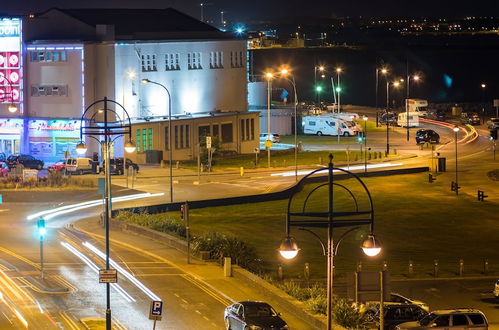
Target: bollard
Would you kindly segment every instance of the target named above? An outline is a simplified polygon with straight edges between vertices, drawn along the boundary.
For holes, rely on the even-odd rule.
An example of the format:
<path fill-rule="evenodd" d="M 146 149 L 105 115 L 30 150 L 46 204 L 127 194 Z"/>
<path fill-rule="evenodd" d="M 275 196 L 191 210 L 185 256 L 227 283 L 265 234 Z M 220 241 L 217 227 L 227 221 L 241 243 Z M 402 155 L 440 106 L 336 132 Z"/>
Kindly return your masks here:
<path fill-rule="evenodd" d="M 487 275 L 489 267 L 488 259 L 486 257 L 484 260 L 484 274 Z"/>
<path fill-rule="evenodd" d="M 309 264 L 308 262 L 305 263 L 304 272 L 304 277 L 306 281 L 309 281 L 310 277 L 310 273 Z"/>
<path fill-rule="evenodd" d="M 436 258 L 434 261 L 434 277 L 438 277 L 438 261 Z"/>
<path fill-rule="evenodd" d="M 464 261 L 465 260 L 461 259 L 459 261 L 459 276 L 461 276 L 462 278 L 464 271 Z"/>
<path fill-rule="evenodd" d="M 319 164 L 322 165 L 322 157 L 319 157 Z"/>
<path fill-rule="evenodd" d="M 384 261 L 383 262 L 383 268 L 382 266 L 383 270 L 383 271 L 387 271 L 388 269 L 388 264 L 386 260 Z"/>
<path fill-rule="evenodd" d="M 283 270 L 282 265 L 279 264 L 278 267 L 278 279 L 282 281 L 283 279 Z"/>
<path fill-rule="evenodd" d="M 410 260 L 409 261 L 408 269 L 409 277 L 412 277 L 414 272 L 413 266 L 413 262 L 414 261 Z"/>
<path fill-rule="evenodd" d="M 179 169 L 179 161 L 176 161 L 176 169 Z"/>
<path fill-rule="evenodd" d="M 357 263 L 357 272 L 361 272 L 362 270 L 362 263 L 363 262 L 359 261 Z"/>
<path fill-rule="evenodd" d="M 231 258 L 229 257 L 224 257 L 224 277 L 231 277 L 232 275 Z"/>
<path fill-rule="evenodd" d="M 436 180 L 436 177 L 435 179 L 431 173 L 428 174 L 428 179 L 429 183 L 434 183 L 432 182 Z"/>
<path fill-rule="evenodd" d="M 244 167 L 240 167 L 240 176 L 244 176 Z"/>

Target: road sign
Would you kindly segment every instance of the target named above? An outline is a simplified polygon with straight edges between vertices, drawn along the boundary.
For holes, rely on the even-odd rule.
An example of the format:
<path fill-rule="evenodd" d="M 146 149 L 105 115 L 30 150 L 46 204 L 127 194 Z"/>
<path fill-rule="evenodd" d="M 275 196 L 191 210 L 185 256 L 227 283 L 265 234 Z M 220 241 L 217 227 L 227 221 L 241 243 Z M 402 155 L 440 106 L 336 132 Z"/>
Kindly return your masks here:
<path fill-rule="evenodd" d="M 118 279 L 117 274 L 117 270 L 115 269 L 110 269 L 108 270 L 104 269 L 100 269 L 99 272 L 99 283 L 117 283 Z"/>
<path fill-rule="evenodd" d="M 161 301 L 152 301 L 151 304 L 149 318 L 151 320 L 161 320 L 162 318 L 162 312 L 163 302 Z"/>
<path fill-rule="evenodd" d="M 272 141 L 268 140 L 266 140 L 264 144 L 265 146 L 265 148 L 271 148 L 273 144 Z"/>
<path fill-rule="evenodd" d="M 211 136 L 206 136 L 206 146 L 209 150 L 210 149 L 212 144 L 212 140 Z"/>

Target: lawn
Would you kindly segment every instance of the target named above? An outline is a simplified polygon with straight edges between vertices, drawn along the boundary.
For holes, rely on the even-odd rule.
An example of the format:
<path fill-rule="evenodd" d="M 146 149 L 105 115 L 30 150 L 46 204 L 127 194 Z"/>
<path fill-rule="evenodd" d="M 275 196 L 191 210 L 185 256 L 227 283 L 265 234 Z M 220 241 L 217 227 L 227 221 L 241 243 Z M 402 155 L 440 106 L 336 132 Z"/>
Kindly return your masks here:
<path fill-rule="evenodd" d="M 362 254 L 359 245 L 368 228 L 366 227 L 351 233 L 342 241 L 335 263 L 337 276 L 342 277 L 348 271 L 354 270 L 358 261 L 362 261 L 363 269 L 379 270 L 385 259 L 392 274 L 406 275 L 409 260 L 413 260 L 415 273 L 419 276 L 428 276 L 433 269 L 434 258 L 439 260 L 441 275 L 452 275 L 458 271 L 459 258 L 465 261 L 465 272 L 477 274 L 483 270 L 483 259 L 488 258 L 491 271 L 499 271 L 499 252 L 494 243 L 499 235 L 499 228 L 496 224 L 498 205 L 493 203 L 480 203 L 472 196 L 461 195 L 457 197 L 449 192 L 447 182 L 427 184 L 425 174 L 408 175 L 364 179 L 373 197 L 376 220 L 374 230 L 383 243 L 383 253 L 375 259 L 369 259 Z M 199 209 L 190 209 L 191 228 L 195 236 L 207 231 L 216 231 L 235 236 L 249 243 L 256 248 L 260 257 L 269 264 L 267 271 L 274 272 L 281 263 L 287 276 L 301 276 L 305 262 L 309 262 L 312 274 L 325 275 L 325 262 L 319 242 L 311 234 L 292 228 L 292 235 L 296 237 L 301 249 L 298 257 L 291 261 L 285 261 L 279 258 L 277 249 L 285 233 L 285 213 L 287 201 L 278 201 Z M 353 204 L 347 201 L 347 195 L 335 190 L 335 210 L 351 210 Z M 327 195 L 323 194 L 312 199 L 310 205 L 314 211 L 325 208 Z M 359 198 L 360 210 L 366 205 L 367 199 Z M 339 237 L 344 229 L 335 229 L 335 240 Z M 359 187 L 352 187 L 353 191 L 360 197 Z M 340 183 L 350 185 L 351 181 L 343 181 Z M 316 231 L 324 238 L 325 232 Z"/>

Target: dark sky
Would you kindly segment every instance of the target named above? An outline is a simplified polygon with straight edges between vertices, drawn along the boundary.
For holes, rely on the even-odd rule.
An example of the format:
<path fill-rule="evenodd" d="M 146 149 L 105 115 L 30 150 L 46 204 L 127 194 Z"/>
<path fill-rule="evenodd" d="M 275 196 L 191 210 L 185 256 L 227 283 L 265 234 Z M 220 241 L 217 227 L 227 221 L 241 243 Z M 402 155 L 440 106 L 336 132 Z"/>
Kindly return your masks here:
<path fill-rule="evenodd" d="M 24 0 L 12 1 L 0 0 L 0 12 L 12 13 L 19 12 L 42 11 L 51 7 L 70 8 L 81 8 L 86 7 L 157 8 L 174 7 L 197 18 L 200 18 L 200 3 L 205 1 L 205 19 L 220 20 L 220 10 L 226 11 L 225 17 L 233 22 L 256 20 L 268 20 L 282 17 L 313 16 L 329 17 L 340 16 L 439 16 L 494 15 L 499 16 L 499 0 L 493 0 L 410 0 L 331 0 L 327 1 L 313 0 L 179 0 L 49 0 L 42 1 L 36 0 Z"/>

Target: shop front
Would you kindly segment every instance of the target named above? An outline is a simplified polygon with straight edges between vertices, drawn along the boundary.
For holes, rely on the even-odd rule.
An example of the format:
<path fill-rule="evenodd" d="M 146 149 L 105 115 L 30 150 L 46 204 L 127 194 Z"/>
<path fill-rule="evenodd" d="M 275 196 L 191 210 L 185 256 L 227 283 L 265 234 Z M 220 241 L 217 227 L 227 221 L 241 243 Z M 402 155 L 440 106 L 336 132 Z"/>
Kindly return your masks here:
<path fill-rule="evenodd" d="M 23 119 L 5 118 L 0 118 L 0 153 L 3 153 L 7 156 L 11 154 L 19 153 L 21 148 L 21 139 L 23 132 Z"/>

